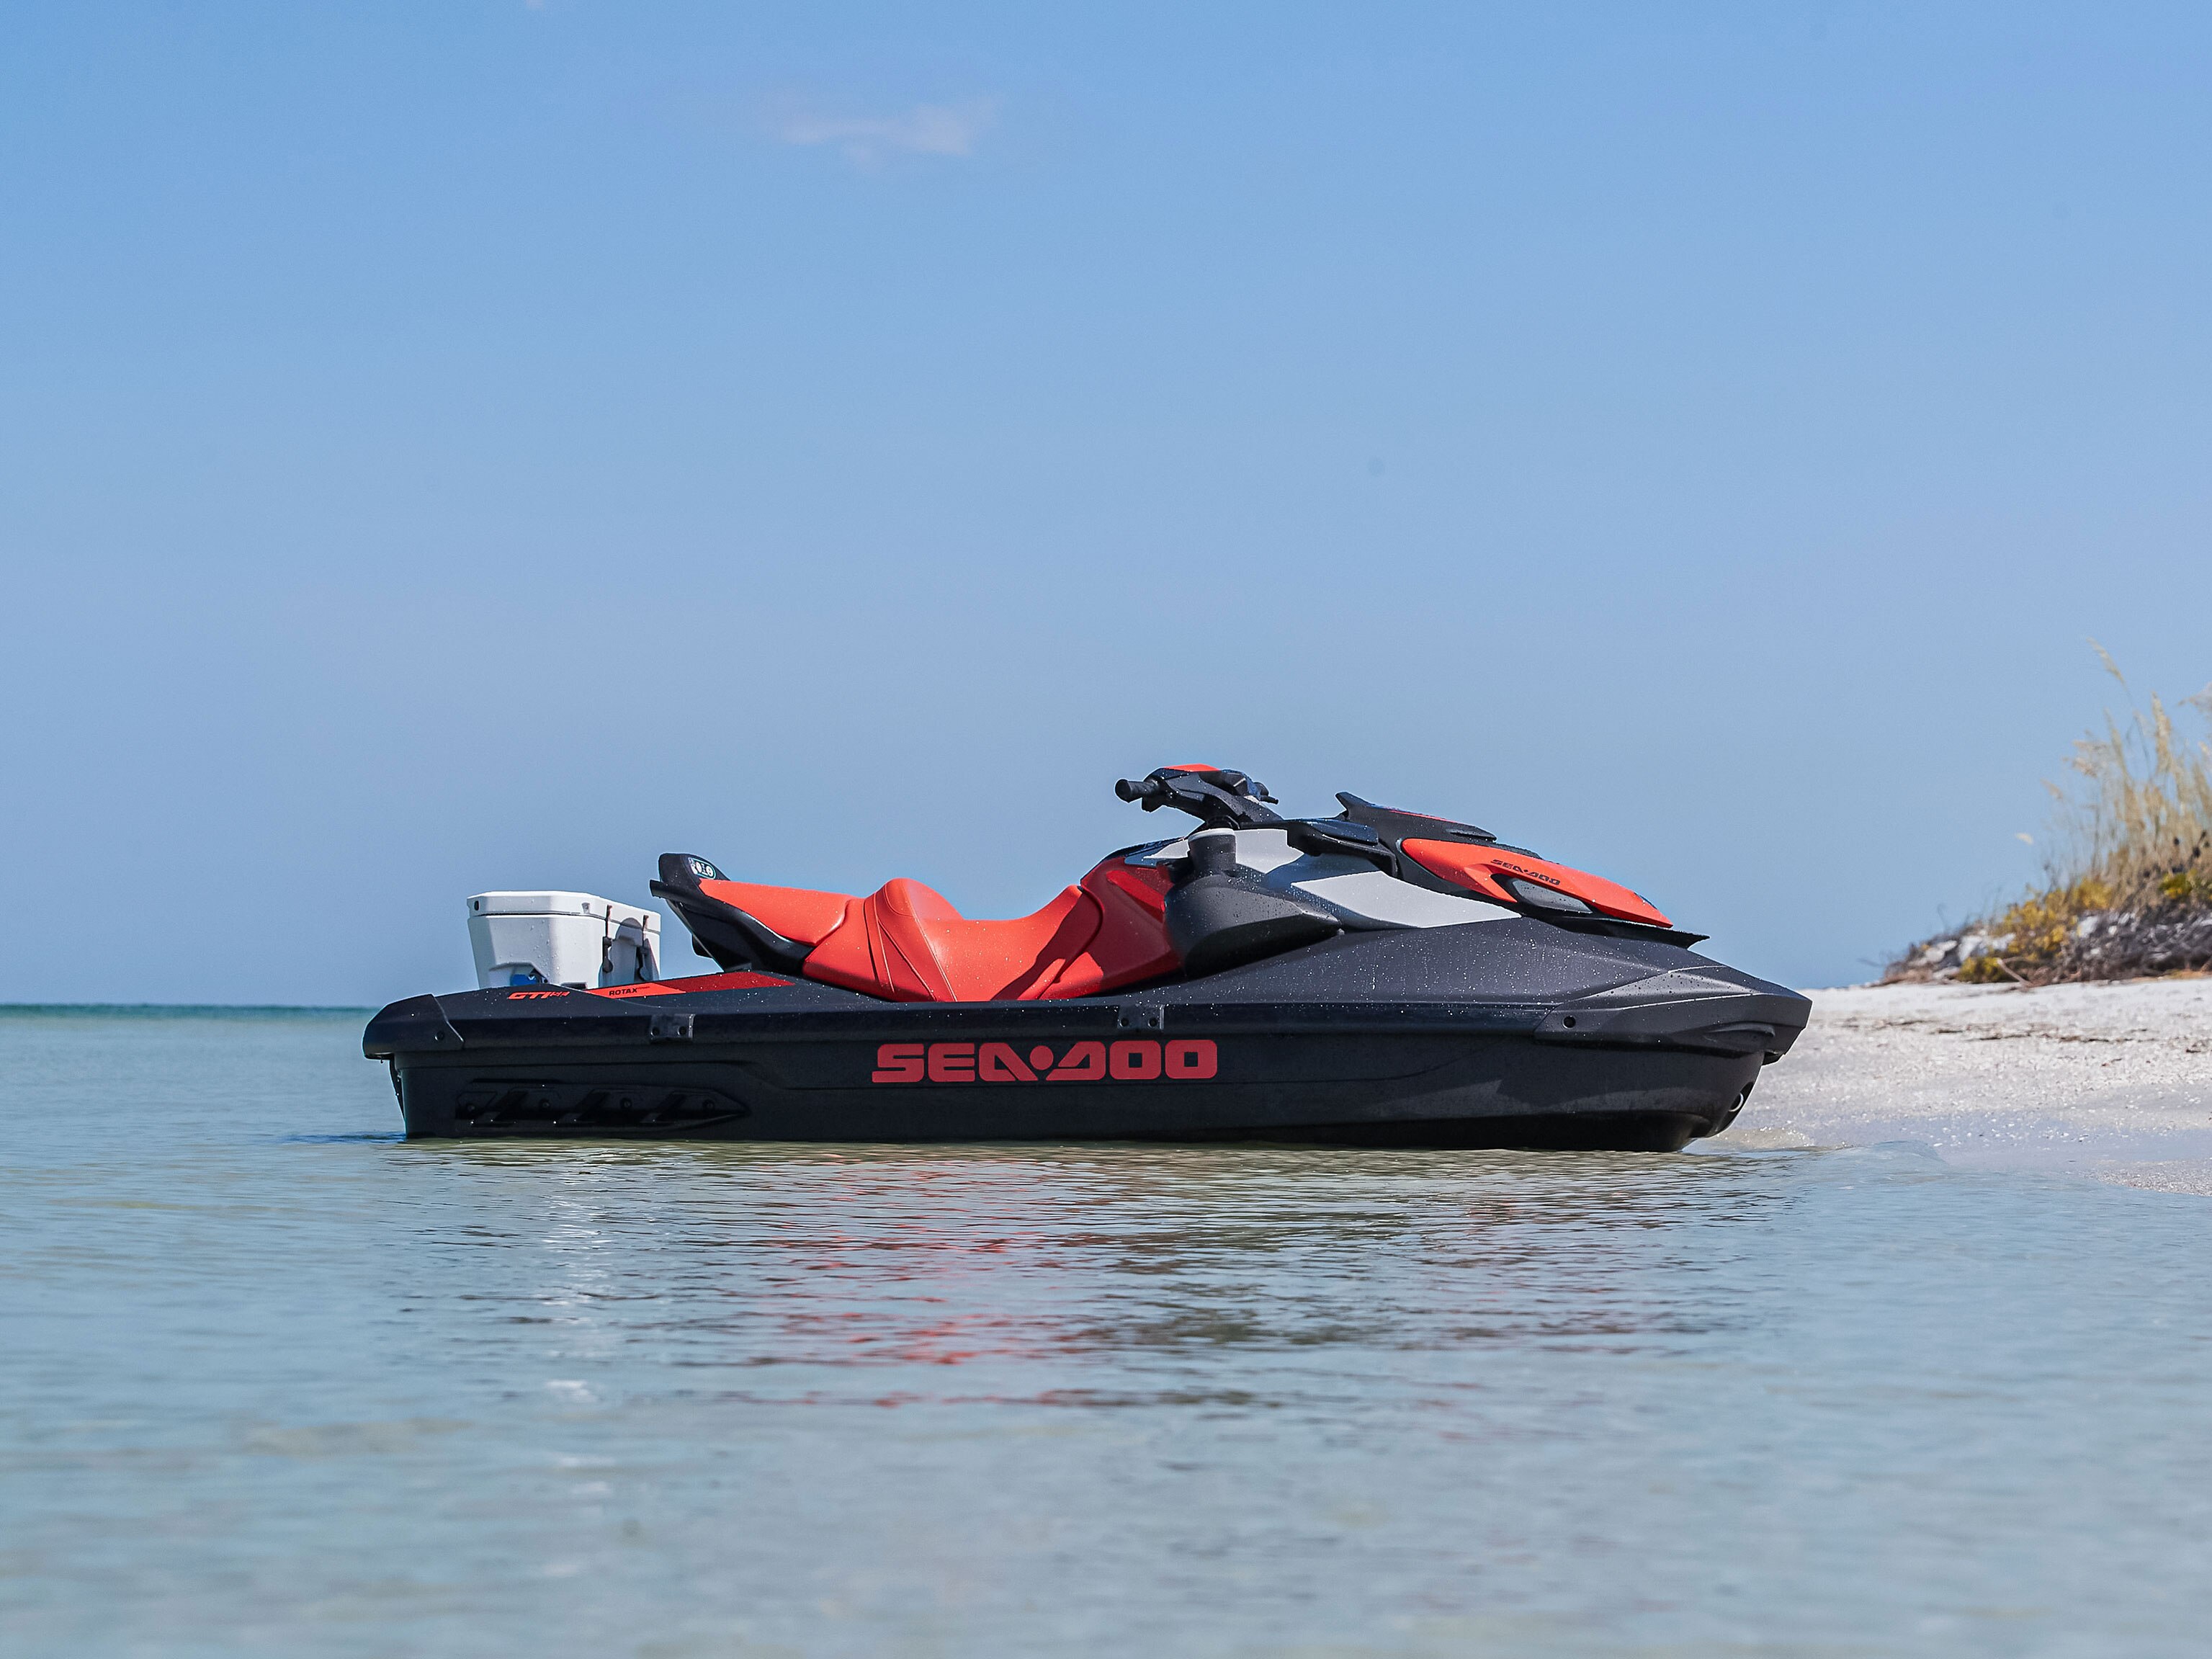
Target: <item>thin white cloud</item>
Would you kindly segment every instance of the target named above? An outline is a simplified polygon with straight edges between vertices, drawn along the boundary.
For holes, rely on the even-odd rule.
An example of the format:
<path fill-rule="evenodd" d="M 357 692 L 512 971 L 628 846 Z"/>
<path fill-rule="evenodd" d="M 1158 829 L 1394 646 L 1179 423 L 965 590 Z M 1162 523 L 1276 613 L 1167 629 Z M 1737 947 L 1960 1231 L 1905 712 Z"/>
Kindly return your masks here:
<path fill-rule="evenodd" d="M 855 166 L 874 167 L 894 151 L 951 157 L 969 157 L 995 115 L 997 100 L 977 99 L 954 104 L 921 104 L 902 114 L 883 117 L 834 117 L 800 108 L 787 108 L 773 117 L 774 135 L 782 143 L 802 146 L 834 145 Z"/>

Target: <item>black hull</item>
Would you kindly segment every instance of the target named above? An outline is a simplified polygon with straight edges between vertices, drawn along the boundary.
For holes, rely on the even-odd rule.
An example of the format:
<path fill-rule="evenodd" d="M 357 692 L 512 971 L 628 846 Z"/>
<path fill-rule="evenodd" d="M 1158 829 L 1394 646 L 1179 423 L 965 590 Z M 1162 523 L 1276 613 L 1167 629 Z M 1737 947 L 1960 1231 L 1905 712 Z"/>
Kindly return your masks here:
<path fill-rule="evenodd" d="M 1413 1147 L 1556 1147 L 1666 1152 L 1727 1127 L 1765 1063 L 1789 1048 L 1809 1010 L 1803 998 L 1663 943 L 1582 939 L 1533 921 L 1376 935 L 1313 946 L 1243 969 L 1099 998 L 1057 1002 L 892 1005 L 802 981 L 764 981 L 749 988 L 638 994 L 489 991 L 395 1003 L 370 1024 L 364 1052 L 391 1061 L 410 1137 L 676 1137 L 786 1142 L 930 1142 L 1004 1140 L 1235 1140 Z"/>
<path fill-rule="evenodd" d="M 1761 1057 L 1593 1049 L 1564 1053 L 1531 1042 L 1413 1037 L 1255 1039 L 1251 1059 L 1283 1075 L 1267 1082 L 1168 1081 L 836 1087 L 828 1075 L 869 1075 L 876 1044 L 757 1042 L 684 1057 L 516 1051 L 484 1061 L 420 1060 L 397 1068 L 402 1105 L 410 1136 L 670 1136 L 770 1141 L 1255 1140 L 1399 1146 L 1564 1146 L 1670 1151 L 1723 1125 L 1740 1105 L 1759 1073 Z"/>

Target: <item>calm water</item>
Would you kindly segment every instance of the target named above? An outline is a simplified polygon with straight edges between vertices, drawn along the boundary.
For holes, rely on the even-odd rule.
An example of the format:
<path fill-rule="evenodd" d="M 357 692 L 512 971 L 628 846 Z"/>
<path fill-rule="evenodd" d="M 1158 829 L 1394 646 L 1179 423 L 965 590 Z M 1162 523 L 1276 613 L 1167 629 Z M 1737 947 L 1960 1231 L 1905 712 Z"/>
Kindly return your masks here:
<path fill-rule="evenodd" d="M 404 1145 L 385 1073 L 357 1058 L 358 1016 L 109 1018 L 0 1014 L 0 1636 L 12 1654 L 1540 1654 L 2202 1653 L 2212 1620 L 2212 1214 L 2206 1200 L 1953 1170 L 1911 1149 L 1672 1157 L 1218 1150 Z"/>

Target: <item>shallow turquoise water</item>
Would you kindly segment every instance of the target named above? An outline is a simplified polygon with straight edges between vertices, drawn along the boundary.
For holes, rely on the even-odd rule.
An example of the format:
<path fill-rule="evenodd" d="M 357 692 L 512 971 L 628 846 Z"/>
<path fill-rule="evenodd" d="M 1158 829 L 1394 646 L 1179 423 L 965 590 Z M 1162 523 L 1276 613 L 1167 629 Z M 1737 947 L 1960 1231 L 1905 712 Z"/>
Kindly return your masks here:
<path fill-rule="evenodd" d="M 1667 1157 L 1188 1149 L 404 1145 L 384 1073 L 357 1058 L 359 1016 L 130 1017 L 0 1014 L 0 1634 L 9 1654 L 2100 1654 L 2200 1653 L 2212 1621 L 2212 1208 L 2202 1199 L 1953 1170 L 1911 1149 Z"/>

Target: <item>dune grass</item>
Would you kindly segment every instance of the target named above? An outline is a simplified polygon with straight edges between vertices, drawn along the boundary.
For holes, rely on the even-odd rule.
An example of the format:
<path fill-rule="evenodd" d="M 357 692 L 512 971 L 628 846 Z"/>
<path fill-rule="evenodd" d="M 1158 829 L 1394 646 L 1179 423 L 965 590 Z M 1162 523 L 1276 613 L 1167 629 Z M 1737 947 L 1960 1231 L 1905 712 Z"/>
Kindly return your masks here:
<path fill-rule="evenodd" d="M 2039 886 L 1996 914 L 1979 919 L 1953 938 L 1921 942 L 1893 964 L 1885 979 L 1954 977 L 1971 982 L 2049 982 L 2201 968 L 2212 963 L 2212 744 L 2178 733 L 2173 712 L 2155 693 L 2140 708 L 2130 695 L 2124 722 L 2107 709 L 2103 729 L 2075 741 L 2069 786 L 2047 784 L 2056 799 L 2052 850 Z M 2179 705 L 2194 717 L 2212 716 L 2212 687 Z M 2096 647 L 2106 668 L 2125 693 L 2128 682 L 2107 653 Z"/>
<path fill-rule="evenodd" d="M 2077 796 L 2049 785 L 2065 809 L 2067 844 L 2081 861 L 2080 872 L 2108 881 L 2120 902 L 2145 902 L 2212 897 L 2212 744 L 2201 740 L 2191 746 L 2177 737 L 2172 714 L 2154 692 L 2148 713 L 2132 709 L 2125 729 L 2106 711 L 2104 732 L 2077 740 L 2069 766 L 2087 785 Z M 2200 715 L 2212 713 L 2212 687 L 2182 704 Z M 2127 682 L 2116 664 L 2099 647 L 2104 666 L 2124 691 Z"/>

